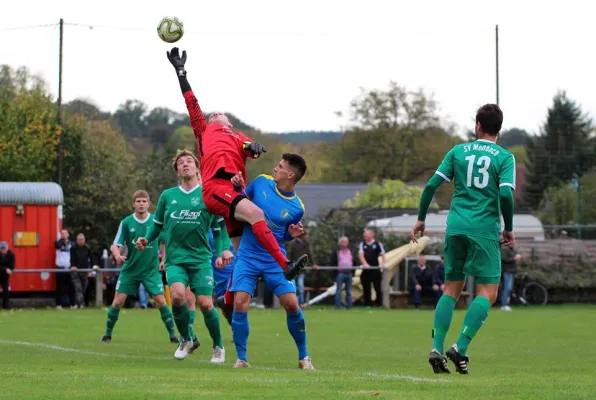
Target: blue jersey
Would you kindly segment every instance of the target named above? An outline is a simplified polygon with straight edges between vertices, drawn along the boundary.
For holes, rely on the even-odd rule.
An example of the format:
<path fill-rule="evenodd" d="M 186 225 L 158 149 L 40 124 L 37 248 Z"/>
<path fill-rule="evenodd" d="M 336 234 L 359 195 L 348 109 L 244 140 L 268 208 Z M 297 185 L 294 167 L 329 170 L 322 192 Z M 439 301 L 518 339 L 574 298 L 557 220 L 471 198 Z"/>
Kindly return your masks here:
<path fill-rule="evenodd" d="M 303 203 L 294 192 L 284 192 L 279 189 L 271 176 L 267 175 L 259 175 L 253 182 L 246 187 L 245 193 L 248 198 L 264 212 L 266 222 L 276 239 L 283 253 L 285 254 L 285 241 L 291 239 L 287 230 L 291 224 L 298 224 L 301 220 L 304 214 L 305 209 Z M 260 244 L 253 232 L 252 228 L 249 224 L 245 224 L 242 234 L 241 243 L 238 252 L 238 257 L 257 259 L 262 263 L 276 263 L 273 257 Z"/>

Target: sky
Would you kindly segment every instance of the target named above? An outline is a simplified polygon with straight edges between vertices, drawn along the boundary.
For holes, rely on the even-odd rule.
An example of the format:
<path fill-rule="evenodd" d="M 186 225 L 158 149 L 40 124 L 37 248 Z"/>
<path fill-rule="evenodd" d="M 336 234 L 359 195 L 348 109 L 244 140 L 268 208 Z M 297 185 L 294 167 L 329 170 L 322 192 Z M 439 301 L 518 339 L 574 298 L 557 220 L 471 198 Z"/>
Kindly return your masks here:
<path fill-rule="evenodd" d="M 64 53 L 63 102 L 79 98 L 91 100 L 103 110 L 114 111 L 127 99 L 139 99 L 152 107 L 167 107 L 182 113 L 186 111 L 174 71 L 164 53 L 173 46 L 160 41 L 155 29 L 162 16 L 177 16 L 185 25 L 185 35 L 176 45 L 188 52 L 187 76 L 204 111 L 228 111 L 266 133 L 306 130 L 340 130 L 349 123 L 347 117 L 337 117 L 336 111 L 348 112 L 350 102 L 363 89 L 384 89 L 392 80 L 410 90 L 424 89 L 437 100 L 441 117 L 457 126 L 460 132 L 472 127 L 476 109 L 483 104 L 496 101 L 495 76 L 495 25 L 499 24 L 500 62 L 500 104 L 504 113 L 504 130 L 515 126 L 536 134 L 557 91 L 563 90 L 592 116 L 596 111 L 596 47 L 596 26 L 589 1 L 524 1 L 360 0 L 216 0 L 140 1 L 136 0 L 70 1 L 23 0 L 3 3 L 4 22 L 0 30 L 0 65 L 25 66 L 48 82 L 50 93 L 57 95 L 58 77 L 58 30 L 56 26 L 25 29 L 10 28 L 58 23 L 64 17 Z"/>

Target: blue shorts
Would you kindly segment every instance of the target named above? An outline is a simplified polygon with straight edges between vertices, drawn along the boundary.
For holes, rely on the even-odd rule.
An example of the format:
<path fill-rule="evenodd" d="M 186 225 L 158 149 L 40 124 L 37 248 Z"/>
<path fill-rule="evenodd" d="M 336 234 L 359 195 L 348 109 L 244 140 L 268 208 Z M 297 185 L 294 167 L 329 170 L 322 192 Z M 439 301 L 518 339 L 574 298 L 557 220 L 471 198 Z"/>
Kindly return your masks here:
<path fill-rule="evenodd" d="M 260 260 L 256 260 L 248 257 L 241 258 L 237 256 L 232 276 L 232 284 L 230 288 L 230 292 L 236 292 L 240 291 L 248 293 L 253 296 L 256 290 L 257 280 L 261 277 L 271 292 L 272 292 L 278 297 L 284 294 L 291 293 L 296 293 L 296 289 L 294 285 L 285 278 L 283 271 L 277 263 L 267 263 L 263 264 Z"/>
<path fill-rule="evenodd" d="M 212 259 L 213 274 L 216 284 L 214 291 L 215 298 L 218 298 L 224 295 L 229 285 L 230 277 L 233 269 L 234 261 L 228 265 L 225 269 L 221 270 L 215 267 L 216 255 Z"/>

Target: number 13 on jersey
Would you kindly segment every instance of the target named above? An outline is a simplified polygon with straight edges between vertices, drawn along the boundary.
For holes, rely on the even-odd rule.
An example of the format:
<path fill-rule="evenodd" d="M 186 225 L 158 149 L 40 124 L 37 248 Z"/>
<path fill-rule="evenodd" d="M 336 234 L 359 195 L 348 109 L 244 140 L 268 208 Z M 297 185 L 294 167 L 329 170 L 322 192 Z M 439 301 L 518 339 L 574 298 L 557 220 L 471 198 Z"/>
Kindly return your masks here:
<path fill-rule="evenodd" d="M 466 185 L 469 187 L 473 186 L 480 189 L 484 188 L 488 185 L 490 176 L 488 172 L 491 162 L 490 156 L 482 156 L 478 157 L 478 159 L 476 155 L 470 155 L 464 158 L 468 161 Z"/>

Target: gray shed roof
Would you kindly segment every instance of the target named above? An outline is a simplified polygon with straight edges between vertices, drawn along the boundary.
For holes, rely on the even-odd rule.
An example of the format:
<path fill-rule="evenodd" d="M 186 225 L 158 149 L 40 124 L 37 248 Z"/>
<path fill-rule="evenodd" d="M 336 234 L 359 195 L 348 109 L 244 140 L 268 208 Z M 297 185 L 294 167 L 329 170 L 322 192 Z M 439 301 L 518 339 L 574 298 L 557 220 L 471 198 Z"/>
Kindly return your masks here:
<path fill-rule="evenodd" d="M 349 199 L 353 198 L 357 192 L 367 188 L 368 183 L 304 183 L 297 185 L 296 192 L 304 204 L 306 209 L 305 217 L 316 219 L 323 218 L 332 208 L 344 207 L 344 202 Z"/>
<path fill-rule="evenodd" d="M 0 182 L 0 205 L 23 205 L 27 204 L 42 205 L 61 205 L 65 202 L 62 189 L 58 184 L 50 182 Z"/>

